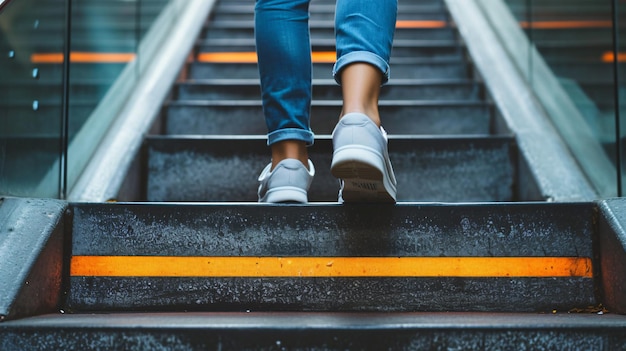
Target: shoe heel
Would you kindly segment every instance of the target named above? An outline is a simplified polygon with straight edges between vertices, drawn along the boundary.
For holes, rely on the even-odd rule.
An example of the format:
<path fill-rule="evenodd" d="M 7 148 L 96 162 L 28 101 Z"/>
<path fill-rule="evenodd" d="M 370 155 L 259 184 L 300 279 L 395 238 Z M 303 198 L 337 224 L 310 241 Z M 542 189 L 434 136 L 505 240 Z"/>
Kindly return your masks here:
<path fill-rule="evenodd" d="M 371 202 L 396 203 L 395 190 L 391 185 L 385 185 L 384 163 L 379 154 L 373 151 L 368 148 L 357 145 L 353 145 L 339 149 L 334 153 L 331 165 L 331 174 L 343 181 L 340 196 L 340 202 Z"/>
<path fill-rule="evenodd" d="M 279 203 L 307 203 L 308 199 L 307 192 L 302 189 L 295 187 L 279 187 L 270 190 L 260 202 Z"/>
<path fill-rule="evenodd" d="M 340 149 L 334 153 L 331 165 L 331 174 L 337 178 L 344 179 L 360 179 L 382 181 L 384 165 L 383 160 L 374 152 L 362 147 L 351 146 Z"/>

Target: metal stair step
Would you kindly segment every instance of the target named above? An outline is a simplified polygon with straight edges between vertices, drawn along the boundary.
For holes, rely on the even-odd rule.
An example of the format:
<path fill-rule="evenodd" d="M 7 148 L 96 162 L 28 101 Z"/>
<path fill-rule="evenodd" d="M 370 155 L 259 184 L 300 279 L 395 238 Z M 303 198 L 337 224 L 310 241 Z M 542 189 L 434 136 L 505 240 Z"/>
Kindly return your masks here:
<path fill-rule="evenodd" d="M 398 180 L 398 201 L 515 201 L 516 150 L 513 137 L 421 137 L 397 137 L 391 136 L 389 142 L 390 157 Z M 175 137 L 153 136 L 146 139 L 148 164 L 147 201 L 257 201 L 257 176 L 270 159 L 265 136 L 219 136 Z M 309 192 L 309 201 L 327 201 L 336 202 L 339 185 L 337 179 L 331 176 L 329 171 L 332 154 L 332 144 L 329 136 L 318 136 L 315 143 L 308 151 L 315 165 L 317 173 Z"/>
<path fill-rule="evenodd" d="M 112 349 L 172 349 L 305 350 L 338 350 L 342 349 L 377 350 L 389 349 L 400 350 L 418 349 L 445 350 L 457 349 L 472 350 L 532 349 L 537 350 L 620 350 L 626 348 L 626 338 L 623 333 L 626 323 L 624 317 L 615 315 L 563 314 L 554 315 L 491 313 L 464 313 L 364 314 L 336 313 L 332 314 L 306 313 L 140 313 L 120 314 L 48 315 L 0 324 L 0 347 L 7 350 Z M 120 325 L 132 327 L 132 331 L 121 329 Z"/>
<path fill-rule="evenodd" d="M 389 134 L 410 134 L 427 135 L 487 134 L 491 133 L 494 120 L 490 105 L 482 102 L 470 101 L 436 101 L 388 100 L 379 102 L 379 111 L 383 117 L 383 125 Z M 254 135 L 263 135 L 267 133 L 260 101 L 225 100 L 223 101 L 174 101 L 166 105 L 166 119 L 164 123 L 164 133 L 169 134 Z M 334 100 L 320 100 L 312 102 L 311 113 L 311 127 L 316 134 L 331 134 L 340 115 L 342 102 Z"/>
<path fill-rule="evenodd" d="M 429 80 L 423 79 L 395 79 L 381 88 L 380 96 L 381 100 L 468 100 L 477 100 L 484 95 L 484 85 L 468 80 L 436 79 Z M 200 80 L 190 80 L 177 84 L 175 88 L 175 99 L 179 101 L 192 100 L 200 101 L 213 100 L 258 100 L 260 96 L 259 79 L 202 79 Z M 313 81 L 313 100 L 323 100 L 342 99 L 341 87 L 332 79 L 318 79 Z"/>
<path fill-rule="evenodd" d="M 468 75 L 468 69 L 465 63 L 459 60 L 452 60 L 425 62 L 402 62 L 398 60 L 392 60 L 390 72 L 392 77 L 396 77 L 404 79 L 467 79 Z M 201 79 L 227 78 L 236 79 L 247 79 L 259 77 L 258 67 L 256 63 L 252 64 L 246 63 L 220 63 L 194 62 L 189 65 L 189 78 L 194 80 Z M 325 79 L 332 78 L 332 63 L 313 63 L 313 79 Z"/>
<path fill-rule="evenodd" d="M 440 58 L 458 58 L 462 57 L 462 47 L 457 41 L 451 40 L 412 40 L 394 40 L 391 57 L 394 59 L 406 57 L 413 58 L 419 57 Z M 196 46 L 197 53 L 224 52 L 255 52 L 255 42 L 253 38 L 226 38 L 224 39 L 198 39 Z M 335 51 L 335 38 L 311 39 L 311 45 L 312 51 Z"/>
<path fill-rule="evenodd" d="M 398 19 L 419 20 L 448 20 L 448 15 L 442 0 L 435 0 L 430 2 L 423 2 L 419 4 L 404 4 L 400 2 L 398 5 Z M 254 4 L 249 2 L 245 3 L 225 3 L 218 3 L 212 16 L 217 21 L 230 21 L 234 20 L 245 21 L 253 21 L 254 15 Z M 310 8 L 310 20 L 331 20 L 334 18 L 335 6 L 335 2 L 331 2 L 311 1 Z"/>
<path fill-rule="evenodd" d="M 230 21 L 224 20 L 210 21 L 203 29 L 201 37 L 207 39 L 216 39 L 233 38 L 237 39 L 246 38 L 254 38 L 254 24 L 250 21 L 242 21 L 234 20 Z M 435 41 L 450 40 L 456 39 L 454 29 L 449 26 L 442 27 L 434 26 L 432 28 L 424 27 L 413 28 L 397 27 L 393 39 L 404 40 L 431 40 Z M 334 38 L 334 21 L 330 20 L 311 20 L 309 23 L 311 39 L 326 38 Z"/>
<path fill-rule="evenodd" d="M 463 312 L 467 311 L 534 312 L 568 311 L 596 305 L 592 246 L 594 209 L 592 204 L 511 203 L 471 205 L 407 203 L 395 205 L 266 205 L 235 203 L 206 203 L 192 204 L 170 203 L 118 204 L 73 204 L 72 255 L 70 266 L 70 287 L 65 308 L 69 311 L 363 311 L 405 312 L 416 311 Z"/>

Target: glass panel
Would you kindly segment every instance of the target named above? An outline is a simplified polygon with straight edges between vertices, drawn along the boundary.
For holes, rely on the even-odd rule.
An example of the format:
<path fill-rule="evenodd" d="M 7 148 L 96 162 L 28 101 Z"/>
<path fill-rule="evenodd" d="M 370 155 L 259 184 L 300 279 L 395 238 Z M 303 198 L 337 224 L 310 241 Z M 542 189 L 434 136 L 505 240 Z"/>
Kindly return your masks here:
<path fill-rule="evenodd" d="M 14 0 L 5 4 L 0 15 L 0 194 L 15 196 L 58 197 L 60 184 L 60 163 L 56 162 L 61 154 L 62 142 L 62 133 L 63 71 L 62 56 L 65 40 L 65 0 Z M 52 54 L 48 56 L 38 55 L 44 53 Z"/>
<path fill-rule="evenodd" d="M 0 0 L 0 133 L 0 195 L 63 198 L 76 180 L 136 84 L 185 4 L 179 0 Z M 64 80 L 64 55 L 68 19 L 71 30 L 69 37 L 69 80 Z M 66 97 L 68 102 L 66 120 L 63 108 Z M 66 126 L 68 147 L 66 155 L 65 130 Z M 71 16 L 67 16 L 67 7 L 71 8 Z"/>
<path fill-rule="evenodd" d="M 115 89 L 111 89 L 129 63 L 135 59 L 141 25 L 139 11 L 141 2 L 117 0 L 108 1 L 94 0 L 72 0 L 72 24 L 71 47 L 70 86 L 68 171 L 68 186 L 71 187 L 121 107 L 121 102 L 116 104 L 111 103 L 111 94 L 115 94 Z M 128 85 L 132 85 L 137 77 L 136 72 L 124 75 Z"/>
<path fill-rule="evenodd" d="M 615 129 L 617 116 L 615 73 L 613 62 L 613 21 L 612 2 L 617 0 L 580 0 L 565 2 L 550 0 L 505 0 L 526 34 L 531 44 L 530 50 L 509 49 L 520 70 L 524 73 L 553 122 L 601 197 L 605 198 L 618 195 L 618 160 Z"/>
<path fill-rule="evenodd" d="M 612 1 L 582 0 L 560 4 L 550 0 L 532 0 L 532 8 L 531 37 L 542 58 L 554 75 L 578 113 L 574 110 L 561 117 L 552 116 L 554 121 L 593 183 L 603 197 L 617 196 L 617 159 L 615 150 L 615 94 L 614 69 L 611 55 L 613 47 Z M 539 64 L 535 62 L 533 68 L 533 84 L 546 76 Z M 560 100 L 558 105 L 565 105 Z"/>
<path fill-rule="evenodd" d="M 70 105 L 70 117 L 69 130 L 70 144 L 68 154 L 68 188 L 72 187 L 117 115 L 149 62 L 150 55 L 142 54 L 145 36 L 155 27 L 154 23 L 160 17 L 176 17 L 177 11 L 163 11 L 171 0 L 114 0 L 110 1 L 92 0 L 73 0 L 72 19 L 72 51 Z M 164 26 L 161 22 L 157 29 L 166 35 L 168 28 L 166 20 Z"/>

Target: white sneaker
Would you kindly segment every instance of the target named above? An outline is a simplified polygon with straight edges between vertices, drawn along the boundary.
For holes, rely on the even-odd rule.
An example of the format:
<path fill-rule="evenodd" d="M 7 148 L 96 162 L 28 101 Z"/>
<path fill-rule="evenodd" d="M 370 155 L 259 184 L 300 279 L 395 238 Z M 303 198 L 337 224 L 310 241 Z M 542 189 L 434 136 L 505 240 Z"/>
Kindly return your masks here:
<path fill-rule="evenodd" d="M 271 171 L 271 163 L 267 165 L 261 173 L 258 179 L 260 183 L 258 190 L 258 194 L 259 202 L 275 203 L 286 202 L 308 203 L 308 198 L 307 193 L 314 176 L 315 172 L 314 166 L 310 160 L 308 162 L 309 170 L 297 159 L 285 159 L 277 164 L 275 168 Z"/>
<path fill-rule="evenodd" d="M 339 195 L 339 202 L 381 202 L 396 203 L 396 187 L 397 183 L 389 157 L 387 146 L 388 142 L 387 135 L 383 128 L 378 126 L 366 115 L 359 113 L 350 113 L 342 117 L 333 132 L 333 143 L 334 151 L 331 166 L 332 175 L 341 179 L 341 184 Z"/>

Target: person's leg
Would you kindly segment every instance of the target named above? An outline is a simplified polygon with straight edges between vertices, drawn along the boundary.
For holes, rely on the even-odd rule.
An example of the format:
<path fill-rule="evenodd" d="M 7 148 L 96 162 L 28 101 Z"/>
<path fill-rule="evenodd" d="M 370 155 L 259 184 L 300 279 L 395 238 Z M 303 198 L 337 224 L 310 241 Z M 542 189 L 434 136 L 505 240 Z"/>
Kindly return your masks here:
<path fill-rule="evenodd" d="M 343 95 L 343 110 L 341 116 L 351 112 L 360 112 L 369 116 L 376 124 L 380 126 L 380 118 L 378 110 L 378 98 L 381 85 L 387 82 L 389 78 L 389 62 L 397 15 L 397 0 L 360 1 L 344 0 L 337 0 L 335 24 L 336 30 L 337 60 L 333 73 L 337 82 L 341 84 Z"/>
<path fill-rule="evenodd" d="M 255 10 L 255 34 L 262 93 L 263 107 L 268 133 L 268 144 L 271 148 L 273 167 L 285 158 L 296 158 L 308 168 L 308 155 L 306 146 L 313 144 L 313 134 L 310 127 L 311 79 L 312 64 L 308 22 L 309 16 L 308 8 L 310 0 L 257 0 Z"/>
<path fill-rule="evenodd" d="M 378 106 L 380 88 L 389 78 L 389 61 L 395 27 L 397 8 L 397 0 L 382 0 L 370 2 L 345 0 L 337 0 L 336 27 L 337 59 L 333 72 L 336 81 L 342 86 L 343 106 L 339 122 L 333 132 L 333 159 L 331 165 L 331 173 L 342 181 L 339 196 L 340 202 L 366 201 L 385 202 L 396 202 L 396 181 L 387 150 L 387 135 L 380 125 L 381 121 Z"/>
<path fill-rule="evenodd" d="M 310 128 L 311 83 L 312 69 L 308 21 L 309 17 L 309 0 L 257 0 L 255 8 L 255 35 L 262 94 L 263 110 L 268 131 L 268 144 L 271 149 L 272 161 L 261 173 L 259 177 L 260 186 L 258 192 L 260 202 L 308 202 L 307 193 L 315 172 L 313 165 L 308 159 L 307 146 L 313 143 L 314 136 Z"/>
<path fill-rule="evenodd" d="M 381 125 L 380 117 L 378 107 L 379 95 L 383 77 L 381 71 L 376 67 L 370 64 L 357 62 L 349 65 L 342 70 L 341 73 L 343 103 L 343 107 L 340 118 L 346 114 L 356 112 L 362 113 L 368 116 L 377 126 Z"/>

